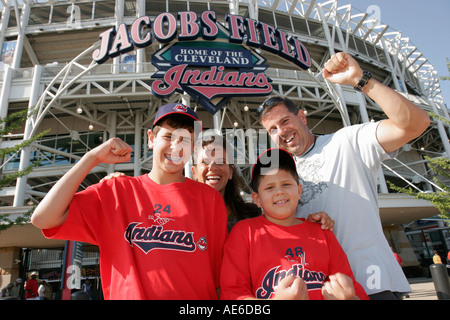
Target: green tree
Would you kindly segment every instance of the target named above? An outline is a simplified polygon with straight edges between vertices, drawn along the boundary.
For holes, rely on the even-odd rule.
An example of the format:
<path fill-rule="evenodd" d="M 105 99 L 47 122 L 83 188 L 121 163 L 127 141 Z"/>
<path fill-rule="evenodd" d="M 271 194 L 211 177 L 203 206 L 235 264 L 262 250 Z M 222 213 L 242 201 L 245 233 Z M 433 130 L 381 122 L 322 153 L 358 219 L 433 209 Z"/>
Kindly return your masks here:
<path fill-rule="evenodd" d="M 0 118 L 0 139 L 4 139 L 13 130 L 21 128 L 28 118 L 28 110 L 25 109 L 11 114 L 4 118 Z M 19 152 L 24 148 L 29 146 L 34 142 L 49 132 L 49 130 L 48 130 L 36 135 L 30 139 L 22 141 L 11 147 L 4 148 L 0 148 L 0 159 L 5 159 Z M 2 173 L 0 176 L 0 190 L 14 183 L 18 178 L 28 174 L 36 167 L 40 165 L 39 161 L 27 166 L 24 170 L 19 170 L 10 174 L 6 174 Z M 31 210 L 19 217 L 13 220 L 9 215 L 0 215 L 0 232 L 7 229 L 14 225 L 22 225 L 28 223 L 32 212 L 34 209 L 33 207 Z"/>
<path fill-rule="evenodd" d="M 426 200 L 432 203 L 439 211 L 439 215 L 444 218 L 450 218 L 450 185 L 441 182 L 441 180 L 445 180 L 450 181 L 450 159 L 447 157 L 443 157 L 435 158 L 425 157 L 425 159 L 429 161 L 428 167 L 437 174 L 433 178 L 434 182 L 443 190 L 432 193 L 418 192 L 413 191 L 411 187 L 407 188 L 398 187 L 391 182 L 387 181 L 391 189 L 395 190 L 399 192 L 407 194 L 418 199 Z"/>
<path fill-rule="evenodd" d="M 449 71 L 450 74 L 450 62 L 448 58 L 446 58 L 446 61 L 447 67 Z M 450 76 L 440 76 L 440 79 L 443 80 L 450 80 Z"/>

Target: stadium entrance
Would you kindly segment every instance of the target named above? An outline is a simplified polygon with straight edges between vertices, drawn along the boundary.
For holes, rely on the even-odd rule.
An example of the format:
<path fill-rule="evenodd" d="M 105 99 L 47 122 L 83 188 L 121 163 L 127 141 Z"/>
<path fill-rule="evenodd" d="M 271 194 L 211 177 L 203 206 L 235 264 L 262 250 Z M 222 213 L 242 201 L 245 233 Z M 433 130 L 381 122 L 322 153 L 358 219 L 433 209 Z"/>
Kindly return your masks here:
<path fill-rule="evenodd" d="M 38 272 L 38 280 L 45 280 L 51 287 L 53 300 L 62 300 L 64 287 L 69 288 L 69 296 L 81 291 L 86 292 L 86 297 L 92 300 L 103 300 L 102 294 L 100 273 L 99 266 L 99 254 L 98 247 L 87 244 L 84 244 L 82 252 L 82 260 L 78 271 L 74 271 L 72 277 L 65 278 L 65 282 L 71 282 L 65 286 L 62 284 L 63 278 L 62 272 L 67 268 L 65 257 L 66 248 L 21 249 L 21 253 L 22 259 L 19 274 L 20 278 L 25 279 L 24 284 L 29 277 L 32 272 Z"/>

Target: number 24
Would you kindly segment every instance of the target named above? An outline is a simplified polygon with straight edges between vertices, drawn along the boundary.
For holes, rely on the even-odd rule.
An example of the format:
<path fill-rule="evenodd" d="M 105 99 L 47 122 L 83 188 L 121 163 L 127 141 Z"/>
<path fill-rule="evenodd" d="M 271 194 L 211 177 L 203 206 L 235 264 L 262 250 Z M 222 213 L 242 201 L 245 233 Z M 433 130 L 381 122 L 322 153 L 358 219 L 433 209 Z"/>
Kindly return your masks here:
<path fill-rule="evenodd" d="M 159 204 L 155 204 L 154 207 L 154 213 L 161 213 L 161 208 L 162 210 L 162 211 L 168 214 L 170 214 L 171 210 L 170 205 L 166 205 L 163 209 L 163 206 Z"/>

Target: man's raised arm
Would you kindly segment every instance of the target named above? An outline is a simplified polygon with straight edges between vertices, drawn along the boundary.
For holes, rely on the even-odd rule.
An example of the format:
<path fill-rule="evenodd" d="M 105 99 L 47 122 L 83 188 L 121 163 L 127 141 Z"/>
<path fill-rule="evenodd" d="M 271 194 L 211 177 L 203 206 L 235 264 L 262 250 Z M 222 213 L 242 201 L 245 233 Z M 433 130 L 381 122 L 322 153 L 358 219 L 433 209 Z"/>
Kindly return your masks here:
<path fill-rule="evenodd" d="M 392 89 L 379 82 L 375 79 L 371 78 L 363 88 L 362 92 L 376 102 L 382 109 L 388 118 L 380 123 L 377 129 L 377 138 L 380 144 L 387 153 L 393 152 L 408 142 L 422 134 L 430 124 L 430 118 L 426 112 Z M 339 53 L 334 55 L 325 63 L 323 73 L 324 78 L 334 83 L 356 86 L 362 77 L 363 71 L 353 57 L 346 53 Z"/>

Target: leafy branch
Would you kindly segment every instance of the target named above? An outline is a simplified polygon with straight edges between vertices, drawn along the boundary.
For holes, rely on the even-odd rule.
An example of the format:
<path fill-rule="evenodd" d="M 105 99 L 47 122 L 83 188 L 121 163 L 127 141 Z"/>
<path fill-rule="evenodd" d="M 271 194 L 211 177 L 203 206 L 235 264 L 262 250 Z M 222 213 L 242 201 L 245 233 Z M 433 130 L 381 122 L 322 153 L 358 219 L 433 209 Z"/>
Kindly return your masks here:
<path fill-rule="evenodd" d="M 4 118 L 0 118 L 0 138 L 3 139 L 9 135 L 9 133 L 16 129 L 20 129 L 31 114 L 28 114 L 28 110 L 25 109 L 11 114 Z M 34 142 L 42 137 L 51 130 L 46 130 L 29 139 L 20 142 L 11 147 L 0 148 L 0 159 L 4 159 L 8 156 L 13 155 L 19 152 L 23 149 L 30 146 Z M 33 169 L 41 165 L 40 162 L 34 162 L 23 169 L 10 174 L 0 174 L 0 190 L 6 186 L 10 185 L 19 178 L 29 174 Z M 0 232 L 9 228 L 15 225 L 23 225 L 29 222 L 31 215 L 34 210 L 34 207 L 27 212 L 14 219 L 10 219 L 10 215 L 6 214 L 0 215 Z"/>
<path fill-rule="evenodd" d="M 450 218 L 450 185 L 441 181 L 450 181 L 450 159 L 446 157 L 431 158 L 426 156 L 424 158 L 428 161 L 427 165 L 435 174 L 432 179 L 441 190 L 433 193 L 417 192 L 413 191 L 411 187 L 407 188 L 398 187 L 391 182 L 387 181 L 391 189 L 395 190 L 395 191 L 409 195 L 418 199 L 426 200 L 432 203 L 439 211 L 439 215 L 444 218 Z M 448 119 L 441 117 L 434 113 L 429 113 L 431 117 L 442 121 L 450 125 L 450 121 Z"/>

